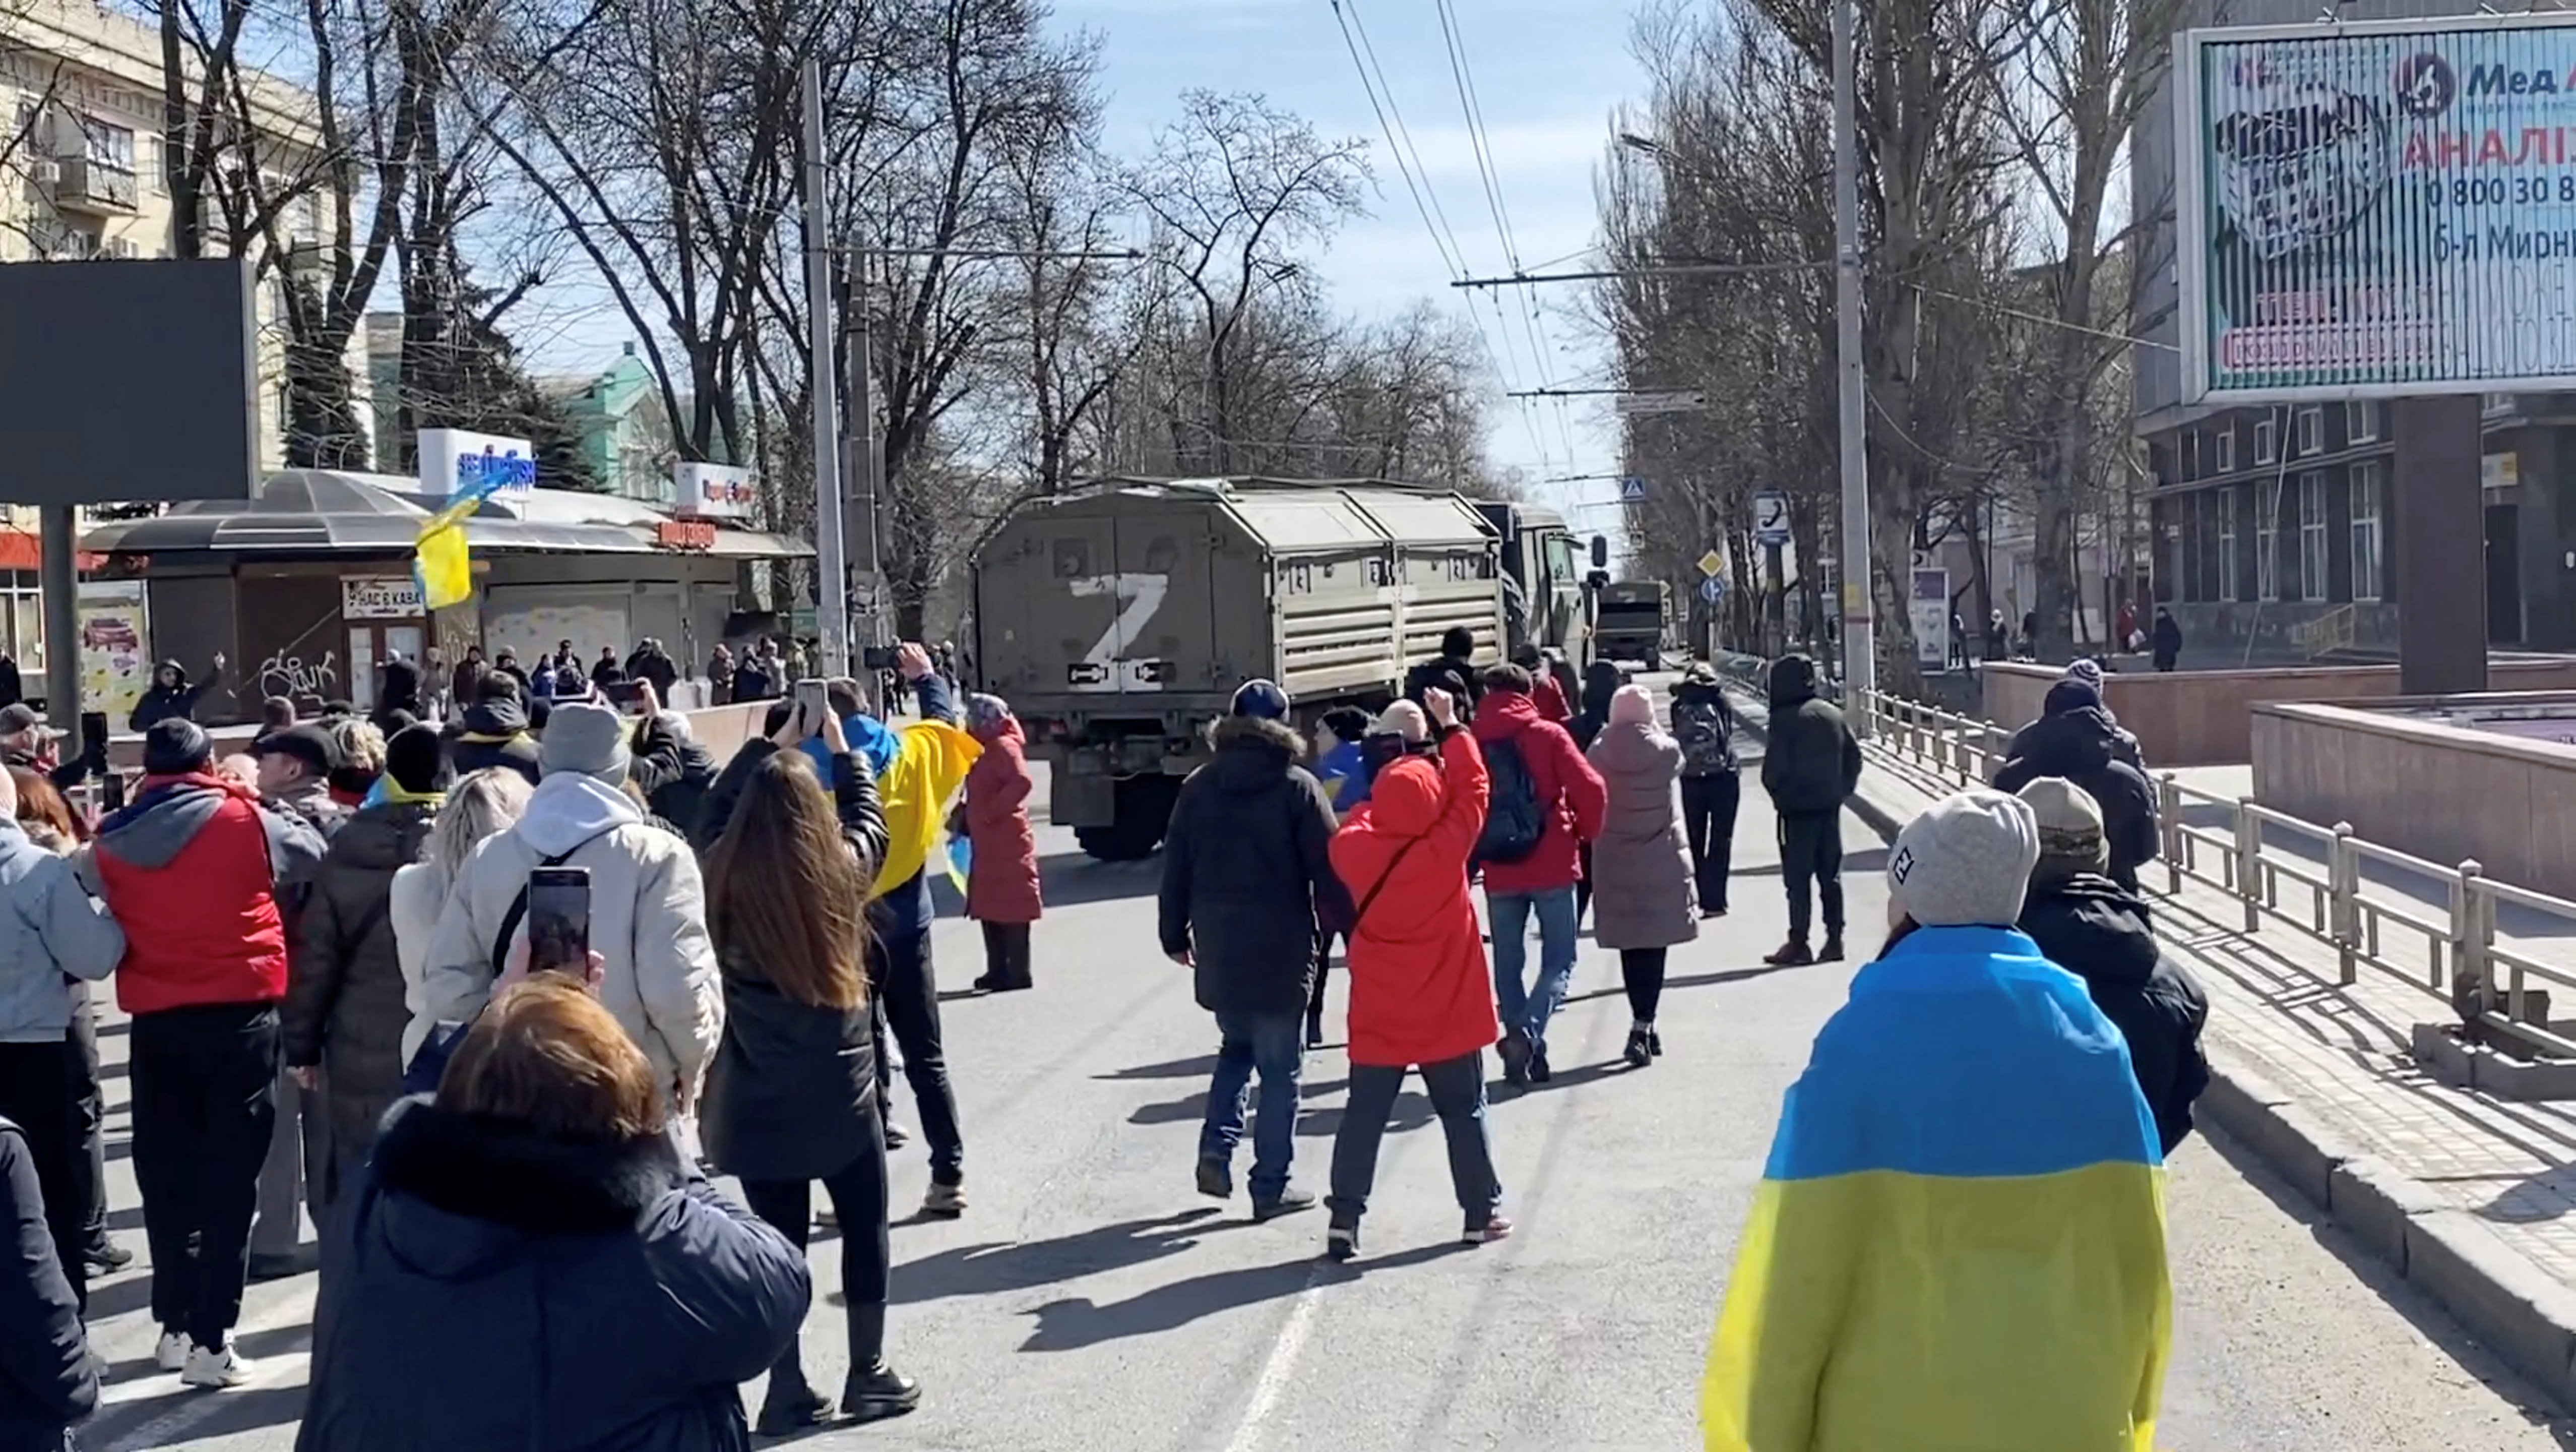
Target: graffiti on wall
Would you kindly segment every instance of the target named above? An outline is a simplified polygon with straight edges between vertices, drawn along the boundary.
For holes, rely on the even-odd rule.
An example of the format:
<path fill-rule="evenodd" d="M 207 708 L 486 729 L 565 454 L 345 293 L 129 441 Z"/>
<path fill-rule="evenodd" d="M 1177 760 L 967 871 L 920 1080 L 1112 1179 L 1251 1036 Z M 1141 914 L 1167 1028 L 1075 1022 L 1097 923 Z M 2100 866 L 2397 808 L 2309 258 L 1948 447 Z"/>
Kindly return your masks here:
<path fill-rule="evenodd" d="M 260 663 L 257 678 L 261 697 L 288 697 L 313 696 L 328 700 L 337 694 L 339 679 L 336 653 L 326 650 L 315 660 L 308 662 L 303 657 L 282 652 L 272 654 Z"/>

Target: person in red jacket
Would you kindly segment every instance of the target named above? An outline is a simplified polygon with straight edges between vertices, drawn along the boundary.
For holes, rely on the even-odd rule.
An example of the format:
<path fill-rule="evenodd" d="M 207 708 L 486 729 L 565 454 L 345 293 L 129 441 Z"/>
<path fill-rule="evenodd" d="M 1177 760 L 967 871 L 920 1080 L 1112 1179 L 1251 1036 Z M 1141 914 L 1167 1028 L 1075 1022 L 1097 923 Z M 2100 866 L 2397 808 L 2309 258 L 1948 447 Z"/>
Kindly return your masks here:
<path fill-rule="evenodd" d="M 1540 827 L 1535 842 L 1508 856 L 1497 855 L 1496 832 L 1487 830 L 1479 851 L 1494 949 L 1494 981 L 1504 1032 L 1499 1051 L 1509 1083 L 1547 1082 L 1551 1075 L 1545 1044 L 1546 1026 L 1564 999 L 1576 958 L 1576 883 L 1582 877 L 1578 849 L 1601 831 L 1607 800 L 1604 783 L 1562 726 L 1542 718 L 1532 694 L 1532 677 L 1519 665 L 1498 665 L 1488 670 L 1472 730 L 1494 779 L 1488 817 L 1501 822 L 1535 817 Z M 1535 915 L 1542 943 L 1540 972 L 1534 992 L 1525 984 L 1526 931 Z"/>
<path fill-rule="evenodd" d="M 248 1245 L 261 1168 L 270 1146 L 280 1059 L 280 1004 L 288 983 L 285 917 L 279 898 L 310 882 L 324 852 L 320 835 L 300 821 L 262 807 L 254 793 L 210 770 L 211 741 L 199 726 L 174 716 L 145 731 L 142 793 L 102 825 L 86 866 L 127 941 L 115 980 L 120 1006 L 132 1016 L 129 1044 L 134 1159 L 152 1265 L 151 1305 L 161 1333 L 157 1361 L 192 1387 L 238 1386 L 254 1369 L 231 1345 L 248 1269 Z"/>
<path fill-rule="evenodd" d="M 1533 683 L 1531 695 L 1541 718 L 1570 728 L 1574 715 L 1563 687 L 1554 674 L 1542 649 L 1534 642 L 1525 642 L 1514 652 L 1513 661 L 1530 674 Z"/>
<path fill-rule="evenodd" d="M 988 970 L 973 986 L 988 993 L 1032 988 L 1030 953 L 1031 927 L 1042 913 L 1042 893 L 1033 830 L 1026 804 L 1034 785 L 1025 758 L 1023 729 L 1002 699 L 981 693 L 967 697 L 967 729 L 984 748 L 964 779 L 963 811 L 971 849 L 966 896 L 967 914 L 982 925 Z"/>
<path fill-rule="evenodd" d="M 1332 866 L 1360 908 L 1349 936 L 1349 1097 L 1335 1140 L 1331 1165 L 1327 1254 L 1337 1262 L 1353 1258 L 1390 1112 L 1408 1069 L 1418 1066 L 1445 1133 L 1455 1193 L 1465 1216 L 1465 1242 L 1501 1240 L 1513 1227 L 1497 1210 L 1501 1194 L 1487 1130 L 1482 1051 L 1500 1032 L 1467 880 L 1467 864 L 1485 822 L 1489 773 L 1473 735 L 1458 726 L 1454 701 L 1444 690 L 1425 691 L 1427 710 L 1441 736 L 1440 766 L 1410 755 L 1387 768 L 1331 843 Z"/>

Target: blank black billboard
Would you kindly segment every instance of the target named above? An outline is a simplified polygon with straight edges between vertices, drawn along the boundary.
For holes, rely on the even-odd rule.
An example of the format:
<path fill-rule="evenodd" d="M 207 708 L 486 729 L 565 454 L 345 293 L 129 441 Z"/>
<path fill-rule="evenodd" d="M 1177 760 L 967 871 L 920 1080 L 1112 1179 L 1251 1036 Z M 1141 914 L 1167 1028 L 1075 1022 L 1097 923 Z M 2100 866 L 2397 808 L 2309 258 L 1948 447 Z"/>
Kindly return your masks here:
<path fill-rule="evenodd" d="M 0 502 L 37 506 L 248 498 L 257 475 L 257 380 L 251 315 L 251 264 L 247 259 L 36 262 L 0 266 Z"/>

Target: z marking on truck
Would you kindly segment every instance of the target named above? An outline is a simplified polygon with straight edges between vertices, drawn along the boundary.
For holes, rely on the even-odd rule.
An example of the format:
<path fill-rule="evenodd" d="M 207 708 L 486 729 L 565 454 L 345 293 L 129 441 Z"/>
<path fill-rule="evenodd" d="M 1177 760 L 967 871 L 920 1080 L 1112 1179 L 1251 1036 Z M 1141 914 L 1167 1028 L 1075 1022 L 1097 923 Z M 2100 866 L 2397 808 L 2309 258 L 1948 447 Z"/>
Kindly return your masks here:
<path fill-rule="evenodd" d="M 1169 580 L 1166 574 L 1123 573 L 1075 578 L 1066 583 L 1076 597 L 1110 595 L 1120 606 L 1108 628 L 1079 662 L 1068 668 L 1068 686 L 1083 692 L 1158 691 L 1163 689 L 1159 660 L 1130 661 L 1124 654 L 1152 619 L 1168 593 Z"/>

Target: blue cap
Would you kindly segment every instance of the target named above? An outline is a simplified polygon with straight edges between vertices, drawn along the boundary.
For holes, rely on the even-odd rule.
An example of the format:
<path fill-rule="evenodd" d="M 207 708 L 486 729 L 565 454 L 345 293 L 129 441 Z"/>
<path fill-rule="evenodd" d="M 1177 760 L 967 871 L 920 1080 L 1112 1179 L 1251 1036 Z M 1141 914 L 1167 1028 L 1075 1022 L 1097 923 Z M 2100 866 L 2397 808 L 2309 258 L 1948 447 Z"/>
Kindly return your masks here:
<path fill-rule="evenodd" d="M 1286 717 L 1290 709 L 1290 698 L 1281 687 L 1265 679 L 1256 679 L 1244 683 L 1233 695 L 1230 715 L 1278 721 Z"/>

